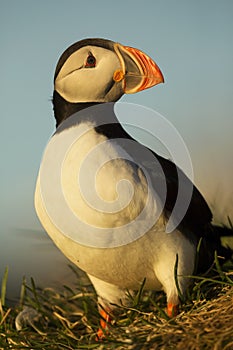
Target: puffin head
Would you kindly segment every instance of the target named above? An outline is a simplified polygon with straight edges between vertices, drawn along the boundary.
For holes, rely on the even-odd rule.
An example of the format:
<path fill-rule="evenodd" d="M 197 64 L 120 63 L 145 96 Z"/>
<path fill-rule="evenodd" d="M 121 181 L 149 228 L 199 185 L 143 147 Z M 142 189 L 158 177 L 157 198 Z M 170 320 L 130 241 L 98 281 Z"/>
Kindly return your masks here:
<path fill-rule="evenodd" d="M 136 93 L 160 83 L 164 81 L 163 76 L 159 68 L 151 58 L 141 51 L 137 49 L 119 44 L 109 40 L 92 38 L 79 41 L 67 48 L 58 61 L 54 78 L 54 89 L 53 100 L 55 117 L 57 120 L 57 125 L 72 114 L 84 107 L 96 103 L 115 102 L 124 94 Z"/>

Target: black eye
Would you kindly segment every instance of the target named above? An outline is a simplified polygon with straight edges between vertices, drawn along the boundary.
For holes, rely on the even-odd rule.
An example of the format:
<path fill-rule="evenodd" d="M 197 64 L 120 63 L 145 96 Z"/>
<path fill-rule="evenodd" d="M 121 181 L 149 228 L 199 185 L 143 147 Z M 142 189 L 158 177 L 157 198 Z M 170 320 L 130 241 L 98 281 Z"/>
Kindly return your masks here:
<path fill-rule="evenodd" d="M 89 54 L 86 61 L 85 67 L 87 68 L 91 68 L 96 66 L 96 60 L 94 56 L 90 53 Z"/>

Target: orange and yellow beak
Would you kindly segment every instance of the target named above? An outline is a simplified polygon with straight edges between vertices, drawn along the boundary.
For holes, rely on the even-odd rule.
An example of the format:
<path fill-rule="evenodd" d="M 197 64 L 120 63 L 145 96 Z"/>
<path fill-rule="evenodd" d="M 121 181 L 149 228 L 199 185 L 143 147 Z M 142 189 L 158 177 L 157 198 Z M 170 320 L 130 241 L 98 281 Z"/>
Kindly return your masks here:
<path fill-rule="evenodd" d="M 123 89 L 125 93 L 129 94 L 138 92 L 144 90 L 160 83 L 164 83 L 164 79 L 162 73 L 156 63 L 147 55 L 141 51 L 137 49 L 116 43 L 114 47 L 120 61 L 122 69 L 115 71 L 113 78 L 116 82 L 122 81 L 123 85 Z"/>

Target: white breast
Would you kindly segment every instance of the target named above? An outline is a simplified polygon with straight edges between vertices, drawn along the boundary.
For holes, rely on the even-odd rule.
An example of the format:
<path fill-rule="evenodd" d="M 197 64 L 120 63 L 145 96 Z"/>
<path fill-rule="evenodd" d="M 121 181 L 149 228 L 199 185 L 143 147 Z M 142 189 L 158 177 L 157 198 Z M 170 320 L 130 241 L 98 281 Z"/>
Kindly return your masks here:
<path fill-rule="evenodd" d="M 155 196 L 150 183 L 141 169 L 133 165 L 132 160 L 125 150 L 118 145 L 114 140 L 108 140 L 104 135 L 97 134 L 92 123 L 82 123 L 55 134 L 51 139 L 44 153 L 38 178 L 35 196 L 35 205 L 38 216 L 42 224 L 55 243 L 69 259 L 90 275 L 127 288 L 137 288 L 146 276 L 148 286 L 159 290 L 161 285 L 156 276 L 156 268 L 161 261 L 165 261 L 165 271 L 168 264 L 172 275 L 177 251 L 182 255 L 186 250 L 191 257 L 190 264 L 186 264 L 188 273 L 192 272 L 194 260 L 193 246 L 178 232 L 170 234 L 165 233 L 165 220 L 161 213 L 161 208 Z M 164 270 L 161 265 L 160 271 Z"/>
<path fill-rule="evenodd" d="M 39 185 L 43 204 L 50 219 L 57 228 L 66 236 L 84 245 L 96 247 L 112 247 L 126 244 L 140 237 L 154 225 L 156 218 L 160 212 L 151 186 L 140 168 L 132 163 L 133 161 L 126 151 L 113 140 L 109 140 L 104 136 L 97 133 L 91 123 L 82 123 L 55 134 L 50 141 L 45 151 L 41 164 L 39 179 Z"/>

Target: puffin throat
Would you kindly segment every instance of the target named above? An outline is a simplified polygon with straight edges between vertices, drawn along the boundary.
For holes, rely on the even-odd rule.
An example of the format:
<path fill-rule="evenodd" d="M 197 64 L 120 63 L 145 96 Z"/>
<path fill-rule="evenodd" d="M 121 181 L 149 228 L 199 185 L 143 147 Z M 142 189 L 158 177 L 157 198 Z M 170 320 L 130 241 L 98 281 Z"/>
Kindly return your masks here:
<path fill-rule="evenodd" d="M 54 116 L 56 120 L 56 128 L 65 120 L 75 113 L 92 106 L 100 103 L 96 102 L 92 102 L 76 103 L 72 103 L 67 101 L 62 97 L 60 95 L 56 90 L 54 90 L 53 95 L 52 102 L 53 104 Z"/>

